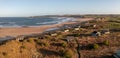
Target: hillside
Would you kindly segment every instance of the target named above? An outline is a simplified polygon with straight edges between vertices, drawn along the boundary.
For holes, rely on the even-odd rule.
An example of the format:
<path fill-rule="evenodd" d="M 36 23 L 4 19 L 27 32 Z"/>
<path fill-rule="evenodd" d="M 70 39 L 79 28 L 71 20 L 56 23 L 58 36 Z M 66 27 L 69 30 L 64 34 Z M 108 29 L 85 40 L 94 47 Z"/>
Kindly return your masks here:
<path fill-rule="evenodd" d="M 88 16 L 89 17 L 94 17 L 96 20 L 89 21 L 84 23 L 79 23 L 75 25 L 77 26 L 71 28 L 67 28 L 64 30 L 59 30 L 52 32 L 46 32 L 42 34 L 37 34 L 39 35 L 26 37 L 23 39 L 19 39 L 19 41 L 16 37 L 16 40 L 11 40 L 1 43 L 0 48 L 0 58 L 79 58 L 77 57 L 86 58 L 112 58 L 114 53 L 119 49 L 120 49 L 120 16 Z M 102 19 L 100 18 L 102 17 Z"/>

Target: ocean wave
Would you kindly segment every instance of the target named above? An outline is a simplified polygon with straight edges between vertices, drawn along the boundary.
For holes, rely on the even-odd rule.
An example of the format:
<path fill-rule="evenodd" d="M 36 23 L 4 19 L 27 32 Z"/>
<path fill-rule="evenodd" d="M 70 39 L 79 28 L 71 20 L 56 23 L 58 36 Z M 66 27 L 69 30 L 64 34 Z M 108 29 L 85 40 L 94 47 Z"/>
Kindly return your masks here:
<path fill-rule="evenodd" d="M 53 24 L 57 24 L 58 22 L 58 24 L 66 22 L 73 21 L 73 18 L 57 18 L 57 21 L 47 22 L 41 22 L 43 23 L 39 22 L 41 23 L 35 23 L 40 25 Z"/>
<path fill-rule="evenodd" d="M 15 24 L 17 22 L 0 22 L 1 25 L 10 24 Z"/>
<path fill-rule="evenodd" d="M 54 24 L 59 22 L 57 21 L 53 21 L 51 22 L 46 22 L 40 23 L 42 22 L 38 23 L 35 24 L 43 24 L 41 25 L 48 24 Z"/>
<path fill-rule="evenodd" d="M 14 24 L 16 25 L 0 25 L 0 28 L 7 28 L 18 27 L 23 27 L 19 25 Z"/>

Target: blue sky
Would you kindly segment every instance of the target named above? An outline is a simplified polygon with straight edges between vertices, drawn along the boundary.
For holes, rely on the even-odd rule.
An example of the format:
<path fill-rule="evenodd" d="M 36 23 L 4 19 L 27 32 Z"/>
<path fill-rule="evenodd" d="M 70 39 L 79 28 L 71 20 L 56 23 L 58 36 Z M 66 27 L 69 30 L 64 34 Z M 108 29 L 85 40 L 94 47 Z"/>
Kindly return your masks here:
<path fill-rule="evenodd" d="M 44 15 L 53 15 L 60 14 L 58 15 L 67 14 L 120 14 L 120 0 L 0 0 L 0 17 L 9 17 L 13 16 L 11 17 L 16 16 L 29 16 Z"/>

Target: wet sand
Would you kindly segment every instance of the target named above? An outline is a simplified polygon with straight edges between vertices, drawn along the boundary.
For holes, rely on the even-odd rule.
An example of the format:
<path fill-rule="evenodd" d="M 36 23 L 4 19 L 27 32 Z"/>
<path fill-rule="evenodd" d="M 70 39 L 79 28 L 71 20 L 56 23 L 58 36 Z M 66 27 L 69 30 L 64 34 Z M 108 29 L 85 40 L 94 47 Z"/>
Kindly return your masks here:
<path fill-rule="evenodd" d="M 71 24 L 78 23 L 86 21 L 93 20 L 92 18 L 76 18 L 75 20 L 77 21 L 73 22 L 65 22 L 60 24 L 48 25 L 41 26 L 37 27 L 27 27 L 13 28 L 0 28 L 0 37 L 10 36 L 14 36 L 15 37 L 19 35 L 26 35 L 30 34 L 39 33 L 43 32 L 51 28 L 54 28 L 62 26 L 65 24 Z"/>

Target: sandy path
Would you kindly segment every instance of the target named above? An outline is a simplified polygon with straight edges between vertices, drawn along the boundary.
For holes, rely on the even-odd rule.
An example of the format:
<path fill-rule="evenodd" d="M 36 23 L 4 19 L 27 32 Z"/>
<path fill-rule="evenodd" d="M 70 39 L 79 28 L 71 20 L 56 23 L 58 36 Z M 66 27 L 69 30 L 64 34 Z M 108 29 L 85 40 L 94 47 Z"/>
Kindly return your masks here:
<path fill-rule="evenodd" d="M 64 23 L 51 25 L 47 25 L 38 27 L 28 27 L 24 28 L 26 27 L 16 28 L 0 28 L 0 37 L 11 36 L 25 35 L 30 34 L 36 33 L 40 33 L 50 28 L 54 28 L 59 26 L 63 26 L 65 24 L 73 24 L 78 22 L 66 22 Z M 75 19 L 79 22 L 85 22 L 83 21 L 94 20 L 91 18 L 81 18 L 83 19 L 80 18 Z"/>

